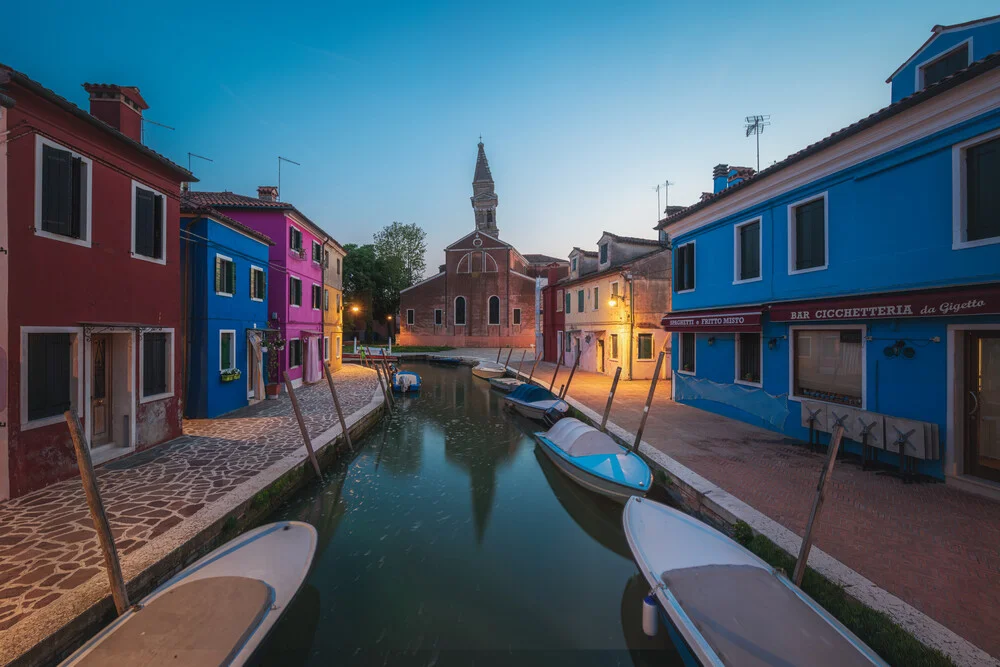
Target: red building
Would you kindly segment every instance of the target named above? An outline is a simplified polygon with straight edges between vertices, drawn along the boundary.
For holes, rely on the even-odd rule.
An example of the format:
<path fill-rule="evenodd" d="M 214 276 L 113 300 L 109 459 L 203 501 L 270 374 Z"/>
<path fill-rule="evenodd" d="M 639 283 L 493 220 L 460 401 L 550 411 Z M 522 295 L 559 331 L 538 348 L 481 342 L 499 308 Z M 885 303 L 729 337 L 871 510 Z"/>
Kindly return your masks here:
<path fill-rule="evenodd" d="M 90 95 L 90 114 L 22 74 L 0 64 L 0 296 L 0 499 L 15 497 L 76 474 L 77 466 L 63 411 L 72 410 L 80 417 L 96 464 L 151 447 L 181 434 L 179 327 L 180 323 L 179 195 L 182 182 L 195 180 L 189 172 L 141 144 L 142 111 L 148 107 L 137 88 L 98 84 L 83 84 Z"/>
<path fill-rule="evenodd" d="M 542 289 L 543 344 L 542 357 L 543 361 L 557 362 L 559 354 L 563 349 L 565 322 L 563 288 L 557 283 L 568 275 L 566 265 L 558 264 L 548 268 L 547 284 Z"/>

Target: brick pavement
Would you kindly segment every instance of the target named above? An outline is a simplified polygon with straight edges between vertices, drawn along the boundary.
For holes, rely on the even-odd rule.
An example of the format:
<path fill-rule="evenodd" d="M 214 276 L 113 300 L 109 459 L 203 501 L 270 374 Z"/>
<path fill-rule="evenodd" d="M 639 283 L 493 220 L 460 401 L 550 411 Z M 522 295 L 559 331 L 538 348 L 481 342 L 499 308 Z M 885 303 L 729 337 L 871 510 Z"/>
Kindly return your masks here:
<path fill-rule="evenodd" d="M 829 486 L 821 520 L 816 529 L 815 544 L 841 562 L 992 655 L 1000 658 L 1000 503 L 938 483 L 905 485 L 893 478 L 875 475 L 851 464 L 838 464 Z M 800 536 L 804 531 L 824 457 L 788 441 L 783 435 L 670 401 L 670 382 L 660 381 L 642 439 Z M 649 386 L 648 381 L 620 382 L 609 420 L 634 433 L 638 425 Z M 602 415 L 612 378 L 577 370 L 569 396 Z M 535 374 L 548 384 L 555 366 L 542 362 Z M 569 373 L 561 369 L 555 387 L 566 381 Z"/>
<path fill-rule="evenodd" d="M 130 555 L 292 453 L 303 445 L 287 396 L 278 401 L 264 401 L 216 420 L 185 420 L 183 437 L 141 453 L 97 468 L 101 492 L 124 565 Z M 0 648 L 11 638 L 25 619 L 97 576 L 106 577 L 98 544 L 79 481 L 74 478 L 0 504 Z M 334 376 L 345 417 L 368 405 L 378 384 L 372 371 L 347 364 Z M 296 390 L 312 438 L 338 424 L 328 387 L 323 382 Z"/>

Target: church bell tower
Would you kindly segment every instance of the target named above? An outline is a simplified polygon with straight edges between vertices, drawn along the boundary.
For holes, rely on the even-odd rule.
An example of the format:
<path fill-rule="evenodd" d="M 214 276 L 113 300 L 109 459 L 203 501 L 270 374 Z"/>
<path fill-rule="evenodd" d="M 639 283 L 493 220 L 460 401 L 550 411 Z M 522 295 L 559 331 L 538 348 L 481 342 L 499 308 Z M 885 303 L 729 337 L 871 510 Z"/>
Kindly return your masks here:
<path fill-rule="evenodd" d="M 498 204 L 498 199 L 494 189 L 494 182 L 492 177 L 482 141 L 478 145 L 478 153 L 473 182 L 473 194 L 471 201 L 475 216 L 476 230 L 490 235 L 497 238 L 499 233 L 496 221 L 496 208 Z"/>

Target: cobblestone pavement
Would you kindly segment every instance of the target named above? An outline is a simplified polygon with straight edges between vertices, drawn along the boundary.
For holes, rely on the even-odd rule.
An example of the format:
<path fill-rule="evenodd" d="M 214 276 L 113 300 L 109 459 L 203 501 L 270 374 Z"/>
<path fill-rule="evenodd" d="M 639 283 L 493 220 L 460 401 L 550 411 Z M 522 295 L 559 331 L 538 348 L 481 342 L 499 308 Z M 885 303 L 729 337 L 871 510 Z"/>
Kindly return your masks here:
<path fill-rule="evenodd" d="M 119 551 L 124 558 L 302 446 L 301 436 L 288 399 L 284 394 L 280 400 L 263 401 L 216 420 L 185 420 L 184 437 L 97 469 L 100 488 Z M 0 646 L 25 618 L 97 575 L 105 576 L 103 560 L 79 480 L 74 478 L 0 504 Z M 368 405 L 378 384 L 372 371 L 348 364 L 334 376 L 345 417 Z M 338 423 L 326 381 L 296 390 L 311 437 L 316 437 Z"/>
<path fill-rule="evenodd" d="M 833 557 L 995 657 L 1000 657 L 1000 503 L 938 483 L 904 485 L 897 479 L 862 471 L 859 465 L 837 464 L 815 533 L 815 544 Z M 670 401 L 670 383 L 660 380 L 642 439 L 800 536 L 804 531 L 824 457 L 786 440 L 782 435 Z M 649 387 L 649 381 L 620 382 L 609 419 L 634 434 L 637 429 Z M 603 415 L 612 378 L 577 370 L 569 395 Z M 549 384 L 555 365 L 542 362 L 535 374 Z M 568 372 L 560 371 L 556 387 L 567 380 Z"/>

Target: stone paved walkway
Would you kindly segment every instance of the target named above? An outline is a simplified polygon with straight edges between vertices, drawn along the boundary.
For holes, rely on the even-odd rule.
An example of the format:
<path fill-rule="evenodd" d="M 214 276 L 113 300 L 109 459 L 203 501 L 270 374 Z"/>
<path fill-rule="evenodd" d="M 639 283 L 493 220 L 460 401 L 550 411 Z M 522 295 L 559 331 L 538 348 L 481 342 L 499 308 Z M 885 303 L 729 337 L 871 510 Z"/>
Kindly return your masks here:
<path fill-rule="evenodd" d="M 134 552 L 303 446 L 301 436 L 286 395 L 277 401 L 265 401 L 218 419 L 185 421 L 183 438 L 97 469 L 102 496 L 123 562 Z M 106 577 L 99 547 L 79 480 L 73 478 L 0 505 L 0 648 L 13 636 L 25 619 L 96 576 Z M 368 405 L 378 384 L 372 371 L 347 364 L 334 376 L 345 417 Z M 312 438 L 339 424 L 326 382 L 296 390 Z"/>
<path fill-rule="evenodd" d="M 851 464 L 838 464 L 830 484 L 821 519 L 815 532 L 815 544 L 841 562 L 992 655 L 1000 658 L 1000 503 L 936 483 L 903 485 L 898 479 L 876 475 Z M 670 382 L 660 381 L 642 439 L 800 536 L 805 528 L 824 456 L 788 442 L 779 434 L 670 401 Z M 649 386 L 648 381 L 620 382 L 609 420 L 633 433 L 637 430 Z M 612 378 L 577 370 L 568 395 L 603 415 Z M 542 362 L 534 375 L 549 384 L 555 365 Z M 568 373 L 561 369 L 555 387 L 566 381 Z"/>

